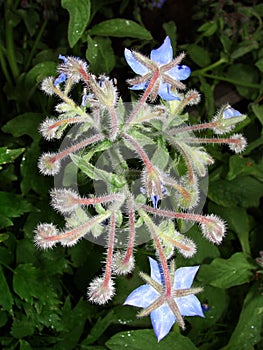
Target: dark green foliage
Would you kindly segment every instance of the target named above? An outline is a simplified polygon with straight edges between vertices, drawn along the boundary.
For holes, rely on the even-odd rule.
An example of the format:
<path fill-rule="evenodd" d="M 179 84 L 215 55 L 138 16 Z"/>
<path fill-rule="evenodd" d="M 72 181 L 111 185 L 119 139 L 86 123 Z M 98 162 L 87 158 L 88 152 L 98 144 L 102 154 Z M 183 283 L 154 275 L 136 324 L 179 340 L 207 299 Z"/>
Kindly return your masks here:
<path fill-rule="evenodd" d="M 173 1 L 167 0 L 162 9 L 151 9 L 148 1 L 118 0 L 30 1 L 0 1 L 1 20 L 0 27 L 0 81 L 3 89 L 0 93 L 1 130 L 0 165 L 0 342 L 1 349 L 114 350 L 190 349 L 259 350 L 263 345 L 262 335 L 263 275 L 255 260 L 263 249 L 262 222 L 263 171 L 262 144 L 263 109 L 262 105 L 263 79 L 263 5 L 258 1 L 225 1 L 202 1 L 190 6 L 193 17 L 190 34 L 182 30 L 184 17 L 180 20 L 174 14 Z M 117 78 L 123 97 L 129 99 L 124 81 L 133 75 L 123 60 L 124 47 L 139 49 L 143 52 L 161 43 L 166 35 L 170 35 L 177 52 L 186 51 L 186 63 L 193 68 L 189 83 L 202 93 L 202 101 L 198 116 L 192 115 L 193 120 L 210 120 L 221 103 L 229 103 L 249 117 L 241 126 L 248 141 L 248 147 L 244 153 L 235 156 L 227 149 L 215 147 L 208 150 L 217 161 L 210 170 L 208 198 L 204 211 L 220 215 L 228 223 L 228 233 L 221 247 L 216 247 L 202 238 L 197 227 L 193 226 L 187 234 L 197 243 L 198 253 L 188 260 L 178 255 L 177 266 L 202 264 L 196 283 L 204 287 L 199 299 L 209 307 L 205 318 L 187 318 L 187 327 L 182 336 L 176 324 L 168 336 L 158 344 L 148 319 L 136 319 L 136 310 L 122 304 L 129 293 L 141 283 L 138 277 L 138 271 L 147 269 L 147 255 L 151 248 L 147 245 L 138 247 L 136 256 L 137 268 L 132 276 L 117 278 L 117 294 L 111 303 L 104 307 L 92 305 L 86 301 L 86 286 L 100 269 L 103 256 L 101 247 L 84 240 L 72 248 L 56 248 L 50 251 L 40 251 L 33 245 L 33 231 L 38 222 L 45 221 L 61 224 L 61 219 L 49 206 L 48 192 L 53 184 L 51 179 L 40 175 L 37 168 L 38 156 L 50 146 L 41 140 L 38 130 L 40 122 L 53 113 L 53 102 L 38 89 L 43 78 L 55 74 L 58 53 L 86 57 L 94 74 L 105 73 Z M 181 13 L 189 13 L 188 1 L 179 3 Z"/>

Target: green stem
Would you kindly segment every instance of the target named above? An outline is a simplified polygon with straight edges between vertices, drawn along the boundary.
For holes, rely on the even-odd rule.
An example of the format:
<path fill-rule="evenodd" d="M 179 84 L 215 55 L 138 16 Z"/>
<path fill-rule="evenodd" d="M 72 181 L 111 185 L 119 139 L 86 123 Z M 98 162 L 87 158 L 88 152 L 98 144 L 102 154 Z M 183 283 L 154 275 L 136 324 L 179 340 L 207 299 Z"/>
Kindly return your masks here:
<path fill-rule="evenodd" d="M 37 36 L 30 53 L 27 61 L 25 67 L 25 71 L 27 71 L 31 63 L 33 57 L 35 53 L 42 36 L 47 24 L 47 20 L 45 20 L 42 25 L 39 31 Z"/>
<path fill-rule="evenodd" d="M 216 67 L 220 66 L 222 64 L 227 62 L 226 58 L 223 57 L 221 58 L 217 61 L 212 64 L 210 64 L 210 65 L 199 70 L 194 71 L 191 75 L 192 76 L 199 76 L 200 74 L 202 75 L 207 71 L 214 69 Z"/>
<path fill-rule="evenodd" d="M 262 87 L 262 85 L 258 84 L 249 83 L 236 80 L 228 78 L 215 75 L 211 74 L 203 73 L 202 76 L 216 80 L 229 82 L 230 83 L 234 85 L 237 85 L 249 88 L 261 89 Z"/>
<path fill-rule="evenodd" d="M 12 80 L 8 72 L 7 65 L 6 67 L 6 62 L 4 56 L 4 49 L 2 45 L 0 45 L 0 64 L 5 77 L 7 82 L 8 82 L 9 86 L 10 85 L 12 84 Z"/>
<path fill-rule="evenodd" d="M 14 80 L 15 79 L 20 75 L 18 67 L 16 60 L 15 49 L 14 45 L 13 26 L 13 22 L 10 15 L 9 14 L 10 10 L 9 9 L 11 3 L 10 0 L 7 4 L 7 8 L 5 16 L 6 26 L 6 47 L 7 57 Z"/>

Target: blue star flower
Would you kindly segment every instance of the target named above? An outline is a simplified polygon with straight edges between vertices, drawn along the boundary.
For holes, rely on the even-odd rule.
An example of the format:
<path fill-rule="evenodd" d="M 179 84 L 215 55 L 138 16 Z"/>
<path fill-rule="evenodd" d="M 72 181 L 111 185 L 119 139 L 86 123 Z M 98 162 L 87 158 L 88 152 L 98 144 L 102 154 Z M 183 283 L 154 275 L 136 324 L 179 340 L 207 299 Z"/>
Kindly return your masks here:
<path fill-rule="evenodd" d="M 183 89 L 186 87 L 179 81 L 187 79 L 190 75 L 191 71 L 189 67 L 185 65 L 179 65 L 185 54 L 180 54 L 177 58 L 173 59 L 173 52 L 171 42 L 169 37 L 166 37 L 163 44 L 157 49 L 151 51 L 150 59 L 136 52 L 125 49 L 125 57 L 127 62 L 134 72 L 142 76 L 128 81 L 133 87 L 130 89 L 137 90 L 144 90 L 148 87 L 150 80 L 157 72 L 159 76 L 151 93 L 153 101 L 156 98 L 157 94 L 162 98 L 166 100 L 181 100 L 174 91 L 176 88 Z"/>
<path fill-rule="evenodd" d="M 124 305 L 129 305 L 144 308 L 144 310 L 138 316 L 145 316 L 150 314 L 150 316 L 154 331 L 159 341 L 167 335 L 176 321 L 184 329 L 184 322 L 181 316 L 193 316 L 197 315 L 203 317 L 204 316 L 201 304 L 194 294 L 202 291 L 202 288 L 191 288 L 193 280 L 200 266 L 187 267 L 183 267 L 171 272 L 172 289 L 172 297 L 168 300 L 165 294 L 164 278 L 161 265 L 156 260 L 149 258 L 151 270 L 151 277 L 141 273 L 141 277 L 146 280 L 147 284 L 141 286 L 133 291 L 127 298 Z"/>

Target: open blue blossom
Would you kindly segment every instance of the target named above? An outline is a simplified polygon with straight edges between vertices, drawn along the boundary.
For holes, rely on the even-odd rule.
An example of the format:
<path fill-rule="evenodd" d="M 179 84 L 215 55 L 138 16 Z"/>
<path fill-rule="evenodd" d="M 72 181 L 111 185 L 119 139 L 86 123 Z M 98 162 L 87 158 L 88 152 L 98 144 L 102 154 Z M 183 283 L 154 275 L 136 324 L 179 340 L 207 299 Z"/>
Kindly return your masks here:
<path fill-rule="evenodd" d="M 162 304 L 150 312 L 150 316 L 154 331 L 159 341 L 167 335 L 174 323 L 179 321 L 178 319 L 170 307 L 169 300 L 165 299 L 164 277 L 161 265 L 156 260 L 149 258 L 151 270 L 151 279 L 148 275 L 148 284 L 143 285 L 133 291 L 127 298 L 124 305 L 129 305 L 139 307 L 146 309 L 151 307 L 155 303 L 157 306 L 156 300 L 163 300 Z M 193 280 L 200 266 L 194 266 L 192 267 L 183 267 L 176 270 L 171 278 L 173 285 L 172 298 L 176 308 L 179 312 L 180 316 L 193 316 L 197 315 L 203 317 L 204 316 L 201 304 L 194 294 L 202 291 L 202 288 L 191 288 Z M 184 329 L 184 323 L 179 325 Z"/>
<path fill-rule="evenodd" d="M 157 89 L 153 89 L 152 96 L 154 100 L 157 94 L 165 100 L 180 100 L 176 93 L 174 93 L 174 88 L 183 89 L 186 87 L 179 81 L 187 79 L 190 75 L 191 71 L 188 66 L 179 64 L 185 55 L 182 54 L 173 60 L 173 51 L 170 38 L 166 37 L 163 44 L 158 48 L 151 51 L 150 59 L 136 52 L 125 49 L 125 57 L 127 62 L 134 72 L 142 77 L 129 80 L 129 84 L 133 85 L 131 89 L 136 90 L 145 90 L 148 86 L 151 79 L 156 72 L 158 72 L 159 76 L 156 82 Z"/>

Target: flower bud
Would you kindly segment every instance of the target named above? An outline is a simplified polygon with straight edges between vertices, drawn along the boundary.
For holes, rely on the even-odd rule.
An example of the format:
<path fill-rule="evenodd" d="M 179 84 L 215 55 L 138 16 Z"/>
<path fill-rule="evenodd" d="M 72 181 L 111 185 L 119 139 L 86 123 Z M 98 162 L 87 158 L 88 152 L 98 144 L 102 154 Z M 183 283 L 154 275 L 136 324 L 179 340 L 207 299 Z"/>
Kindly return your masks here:
<path fill-rule="evenodd" d="M 115 289 L 113 280 L 111 278 L 108 283 L 105 283 L 105 281 L 104 277 L 96 277 L 90 284 L 88 288 L 88 297 L 90 301 L 100 305 L 102 305 L 108 302 L 113 297 L 115 293 Z"/>
<path fill-rule="evenodd" d="M 129 260 L 125 261 L 125 256 L 126 254 L 127 253 L 118 251 L 118 252 L 115 253 L 113 257 L 113 266 L 112 268 L 115 274 L 120 275 L 125 275 L 131 272 L 134 268 L 134 257 L 132 256 L 130 256 Z"/>
<path fill-rule="evenodd" d="M 51 175 L 53 176 L 59 173 L 60 169 L 60 160 L 56 160 L 56 153 L 51 153 L 47 152 L 49 153 L 44 153 L 40 158 L 38 162 L 38 166 L 41 173 L 45 175 Z"/>
<path fill-rule="evenodd" d="M 51 196 L 51 204 L 53 208 L 57 210 L 63 214 L 72 212 L 78 208 L 78 199 L 80 199 L 80 196 L 74 191 L 70 189 L 54 189 L 50 192 Z"/>
<path fill-rule="evenodd" d="M 201 229 L 204 236 L 207 239 L 213 243 L 218 244 L 220 244 L 225 234 L 226 230 L 225 224 L 222 219 L 221 219 L 215 215 L 211 214 L 213 215 L 208 215 L 204 217 L 204 221 L 201 224 Z"/>
<path fill-rule="evenodd" d="M 246 115 L 243 115 L 238 111 L 233 108 L 229 105 L 224 105 L 219 111 L 213 119 L 213 122 L 216 122 L 217 126 L 213 129 L 216 134 L 223 134 L 229 132 L 234 128 L 236 124 L 242 121 L 246 118 Z"/>
<path fill-rule="evenodd" d="M 232 140 L 236 140 L 236 142 L 229 143 L 229 148 L 236 153 L 241 153 L 245 148 L 247 144 L 246 139 L 240 134 L 234 134 L 229 138 Z"/>
<path fill-rule="evenodd" d="M 52 95 L 54 94 L 54 86 L 53 77 L 49 77 L 45 78 L 42 82 L 41 86 L 41 90 L 43 90 L 46 94 L 51 96 Z"/>
<path fill-rule="evenodd" d="M 46 223 L 42 223 L 37 226 L 37 227 L 34 232 L 35 232 L 34 243 L 35 243 L 37 247 L 41 248 L 46 249 L 53 247 L 57 242 L 56 240 L 51 240 L 49 239 L 56 236 L 60 233 L 59 232 L 55 225 Z"/>

